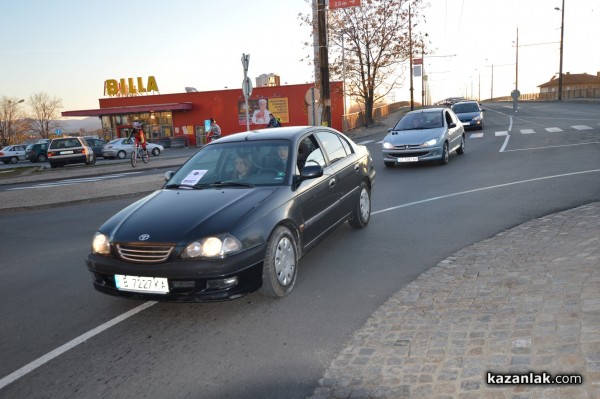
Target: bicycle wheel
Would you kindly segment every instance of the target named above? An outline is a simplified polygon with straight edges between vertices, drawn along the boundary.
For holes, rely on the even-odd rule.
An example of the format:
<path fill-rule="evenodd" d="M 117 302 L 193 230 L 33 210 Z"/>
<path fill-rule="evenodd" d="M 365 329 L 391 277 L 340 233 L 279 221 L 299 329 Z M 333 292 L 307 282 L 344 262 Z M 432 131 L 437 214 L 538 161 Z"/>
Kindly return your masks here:
<path fill-rule="evenodd" d="M 135 167 L 137 162 L 137 150 L 138 149 L 134 148 L 131 154 L 131 163 L 132 167 Z"/>
<path fill-rule="evenodd" d="M 141 154 L 140 153 L 141 158 L 144 163 L 148 163 L 149 161 L 149 153 L 147 149 L 140 150 Z"/>

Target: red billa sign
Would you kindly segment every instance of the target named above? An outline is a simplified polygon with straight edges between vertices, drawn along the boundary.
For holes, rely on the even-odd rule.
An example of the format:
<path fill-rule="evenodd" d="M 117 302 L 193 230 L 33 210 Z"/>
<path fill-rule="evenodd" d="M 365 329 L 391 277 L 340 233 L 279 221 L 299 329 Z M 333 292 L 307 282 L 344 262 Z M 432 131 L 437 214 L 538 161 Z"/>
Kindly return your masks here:
<path fill-rule="evenodd" d="M 329 8 L 332 9 L 346 8 L 349 7 L 360 6 L 360 0 L 330 0 L 329 4 Z"/>

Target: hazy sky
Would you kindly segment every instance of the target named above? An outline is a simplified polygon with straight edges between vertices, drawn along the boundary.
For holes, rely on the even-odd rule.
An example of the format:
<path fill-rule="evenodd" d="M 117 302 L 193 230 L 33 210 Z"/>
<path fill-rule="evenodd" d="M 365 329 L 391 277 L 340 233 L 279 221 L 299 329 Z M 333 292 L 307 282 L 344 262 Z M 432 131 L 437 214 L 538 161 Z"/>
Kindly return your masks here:
<path fill-rule="evenodd" d="M 1 47 L 0 95 L 27 99 L 32 93 L 43 92 L 63 99 L 63 110 L 98 109 L 98 99 L 103 97 L 104 80 L 155 76 L 161 94 L 184 92 L 187 85 L 202 91 L 241 87 L 243 73 L 240 59 L 243 52 L 251 55 L 249 73 L 252 79 L 263 73 L 275 73 L 281 76 L 281 83 L 297 84 L 313 81 L 313 68 L 299 60 L 312 51 L 303 44 L 311 41 L 307 27 L 300 27 L 298 13 L 311 13 L 310 6 L 303 0 L 255 0 L 251 1 L 175 0 L 169 2 L 153 0 L 98 0 L 3 1 L 0 19 Z M 434 101 L 450 96 L 469 95 L 489 97 L 491 86 L 491 65 L 494 64 L 494 96 L 509 95 L 515 80 L 515 49 L 516 31 L 519 26 L 519 90 L 524 93 L 540 91 L 537 86 L 549 80 L 559 70 L 559 43 L 560 33 L 560 0 L 431 0 L 426 12 L 426 23 L 419 24 L 416 29 L 429 35 L 429 48 L 437 57 L 425 56 L 426 72 L 430 74 L 430 90 Z M 565 0 L 564 72 L 596 74 L 600 69 L 600 51 L 595 43 L 600 36 L 600 0 Z M 396 90 L 395 100 L 409 99 L 408 78 L 405 87 Z M 415 79 L 415 99 L 420 100 L 420 78 Z"/>

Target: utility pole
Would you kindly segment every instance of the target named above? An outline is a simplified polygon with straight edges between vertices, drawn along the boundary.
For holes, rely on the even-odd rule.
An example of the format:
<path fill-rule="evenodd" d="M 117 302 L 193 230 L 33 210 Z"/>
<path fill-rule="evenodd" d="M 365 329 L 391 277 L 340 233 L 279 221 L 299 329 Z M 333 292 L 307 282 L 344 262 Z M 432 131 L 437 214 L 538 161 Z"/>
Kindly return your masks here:
<path fill-rule="evenodd" d="M 325 122 L 331 128 L 331 102 L 330 93 L 329 70 L 328 56 L 327 37 L 326 7 L 325 0 L 318 0 L 318 24 L 319 46 L 319 56 L 321 92 L 321 97 L 323 105 L 322 118 L 322 122 Z"/>
<path fill-rule="evenodd" d="M 562 0 L 561 15 L 561 28 L 560 51 L 560 63 L 559 67 L 558 96 L 558 101 L 562 101 L 563 74 L 563 49 L 564 27 L 564 12 L 565 2 L 566 1 Z"/>
<path fill-rule="evenodd" d="M 409 47 L 410 69 L 410 99 L 411 111 L 414 110 L 414 97 L 413 76 L 413 61 L 412 38 L 412 34 L 411 7 L 409 3 Z"/>

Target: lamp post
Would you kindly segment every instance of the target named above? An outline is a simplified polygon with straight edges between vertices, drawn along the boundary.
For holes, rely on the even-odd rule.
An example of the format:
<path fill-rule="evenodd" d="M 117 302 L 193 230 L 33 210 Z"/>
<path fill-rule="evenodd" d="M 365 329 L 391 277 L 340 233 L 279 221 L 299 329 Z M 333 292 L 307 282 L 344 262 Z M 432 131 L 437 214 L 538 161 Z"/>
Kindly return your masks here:
<path fill-rule="evenodd" d="M 421 107 L 425 106 L 425 94 L 426 90 L 425 85 L 425 73 L 424 69 L 425 67 L 424 54 L 425 56 L 424 49 L 424 38 L 422 38 L 422 59 L 421 78 L 422 90 Z M 428 37 L 428 33 L 425 33 L 424 37 Z"/>
<path fill-rule="evenodd" d="M 563 74 L 563 49 L 564 27 L 564 12 L 565 2 L 566 1 L 562 0 L 562 8 L 555 7 L 555 10 L 561 10 L 561 27 L 560 50 L 560 58 L 559 71 L 558 86 L 559 84 L 558 91 L 558 101 L 562 101 Z"/>

